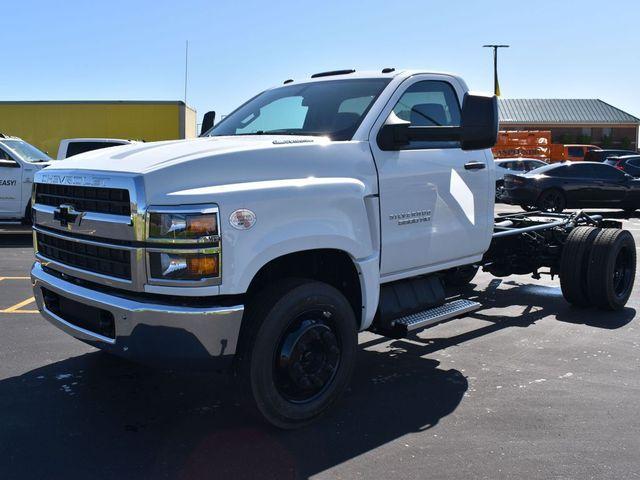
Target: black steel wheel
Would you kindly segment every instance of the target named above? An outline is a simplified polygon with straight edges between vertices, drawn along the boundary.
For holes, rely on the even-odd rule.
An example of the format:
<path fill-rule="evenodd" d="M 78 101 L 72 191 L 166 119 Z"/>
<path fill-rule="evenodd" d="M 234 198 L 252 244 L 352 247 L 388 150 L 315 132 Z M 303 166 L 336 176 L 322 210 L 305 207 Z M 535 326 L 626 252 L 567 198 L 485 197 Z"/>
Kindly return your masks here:
<path fill-rule="evenodd" d="M 304 426 L 320 416 L 336 402 L 348 385 L 355 363 L 357 344 L 357 324 L 352 307 L 342 293 L 330 285 L 321 282 L 304 280 L 289 280 L 268 289 L 255 299 L 248 320 L 252 325 L 249 341 L 244 346 L 243 370 L 255 405 L 268 422 L 280 428 L 290 429 Z"/>
<path fill-rule="evenodd" d="M 601 230 L 595 239 L 589 258 L 587 278 L 588 293 L 591 301 L 597 307 L 608 310 L 619 310 L 625 306 L 633 289 L 636 267 L 636 251 L 635 242 L 631 233 L 625 230 L 611 228 Z"/>
<path fill-rule="evenodd" d="M 586 307 L 591 306 L 591 302 L 587 288 L 587 275 L 589 258 L 592 246 L 596 237 L 600 230 L 593 227 L 576 227 L 569 233 L 563 247 L 560 264 L 560 283 L 562 292 L 565 299 L 573 305 L 580 307 Z"/>
<path fill-rule="evenodd" d="M 556 189 L 552 189 L 546 191 L 541 194 L 538 200 L 537 205 L 539 209 L 543 211 L 550 212 L 561 213 L 566 207 L 566 199 L 564 193 L 561 191 Z"/>
<path fill-rule="evenodd" d="M 332 315 L 329 311 L 314 310 L 305 312 L 292 322 L 285 332 L 275 352 L 273 361 L 275 385 L 280 394 L 289 401 L 296 403 L 309 402 L 323 393 L 331 383 L 339 367 L 341 352 L 341 347 L 338 336 L 332 323 Z"/>

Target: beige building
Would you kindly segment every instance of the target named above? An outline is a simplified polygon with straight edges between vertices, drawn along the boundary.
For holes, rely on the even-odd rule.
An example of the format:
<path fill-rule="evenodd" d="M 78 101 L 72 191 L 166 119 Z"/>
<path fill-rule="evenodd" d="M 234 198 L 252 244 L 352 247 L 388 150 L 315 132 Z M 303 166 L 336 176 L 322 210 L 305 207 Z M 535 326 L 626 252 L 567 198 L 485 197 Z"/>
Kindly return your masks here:
<path fill-rule="evenodd" d="M 640 119 L 599 99 L 499 99 L 500 130 L 550 130 L 552 134 L 552 142 L 566 144 L 576 143 L 597 145 L 603 148 L 619 148 L 638 150 L 638 142 Z"/>

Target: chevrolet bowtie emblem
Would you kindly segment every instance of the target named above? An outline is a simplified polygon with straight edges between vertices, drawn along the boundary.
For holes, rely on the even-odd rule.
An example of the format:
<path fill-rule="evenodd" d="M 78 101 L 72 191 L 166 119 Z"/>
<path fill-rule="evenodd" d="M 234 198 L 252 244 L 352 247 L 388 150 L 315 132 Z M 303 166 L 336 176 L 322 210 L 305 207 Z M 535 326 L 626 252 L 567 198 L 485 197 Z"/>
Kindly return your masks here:
<path fill-rule="evenodd" d="M 77 212 L 72 205 L 63 204 L 58 207 L 54 212 L 53 220 L 59 221 L 62 227 L 67 227 L 71 224 L 74 224 L 78 219 L 78 226 L 84 215 L 84 212 Z"/>

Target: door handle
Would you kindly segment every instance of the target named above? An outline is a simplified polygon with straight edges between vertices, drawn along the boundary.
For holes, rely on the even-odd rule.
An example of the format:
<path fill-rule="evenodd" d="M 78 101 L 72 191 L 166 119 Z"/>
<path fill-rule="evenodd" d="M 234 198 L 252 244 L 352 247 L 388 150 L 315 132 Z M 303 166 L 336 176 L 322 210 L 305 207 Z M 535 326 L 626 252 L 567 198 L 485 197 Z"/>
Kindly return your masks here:
<path fill-rule="evenodd" d="M 474 161 L 465 164 L 464 167 L 467 170 L 477 170 L 484 169 L 486 166 L 484 162 Z"/>

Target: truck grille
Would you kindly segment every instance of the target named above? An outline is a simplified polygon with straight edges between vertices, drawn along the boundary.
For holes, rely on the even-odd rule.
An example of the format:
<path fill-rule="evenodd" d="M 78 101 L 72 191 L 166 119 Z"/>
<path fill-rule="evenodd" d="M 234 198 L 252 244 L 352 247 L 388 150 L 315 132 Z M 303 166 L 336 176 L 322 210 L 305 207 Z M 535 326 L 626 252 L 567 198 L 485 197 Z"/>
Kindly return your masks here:
<path fill-rule="evenodd" d="M 35 199 L 36 203 L 49 206 L 58 207 L 62 204 L 72 204 L 76 210 L 84 212 L 93 212 L 119 215 L 130 216 L 131 211 L 129 191 L 125 189 L 88 187 L 38 183 L 35 188 Z"/>
<path fill-rule="evenodd" d="M 48 259 L 58 261 L 64 264 L 92 272 L 122 279 L 131 280 L 131 262 L 130 253 L 126 250 L 67 240 L 41 232 L 36 233 L 38 253 Z"/>

